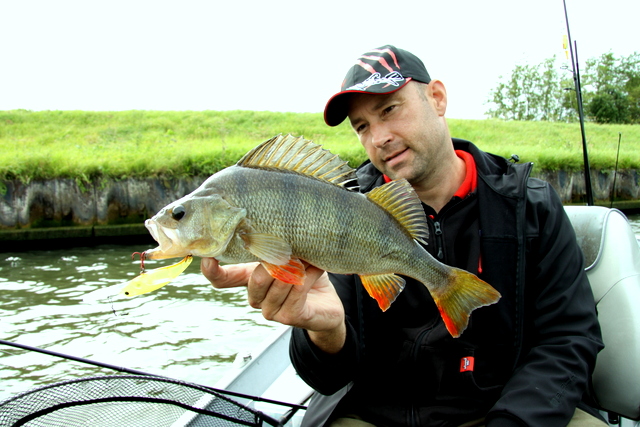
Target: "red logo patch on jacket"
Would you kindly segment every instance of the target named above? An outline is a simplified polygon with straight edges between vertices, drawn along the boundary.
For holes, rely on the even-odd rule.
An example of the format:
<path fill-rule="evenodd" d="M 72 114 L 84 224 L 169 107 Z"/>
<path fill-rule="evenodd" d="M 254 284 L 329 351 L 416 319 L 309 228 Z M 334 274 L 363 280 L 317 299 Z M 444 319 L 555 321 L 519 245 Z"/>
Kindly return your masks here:
<path fill-rule="evenodd" d="M 460 372 L 474 371 L 474 357 L 464 357 L 462 358 L 461 359 L 460 368 Z"/>

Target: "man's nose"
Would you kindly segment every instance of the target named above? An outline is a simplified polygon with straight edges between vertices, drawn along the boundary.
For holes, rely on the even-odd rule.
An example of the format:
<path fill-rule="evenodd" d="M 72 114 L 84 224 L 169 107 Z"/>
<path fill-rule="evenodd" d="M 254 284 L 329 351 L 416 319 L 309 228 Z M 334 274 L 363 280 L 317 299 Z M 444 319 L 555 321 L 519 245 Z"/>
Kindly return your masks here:
<path fill-rule="evenodd" d="M 372 137 L 371 142 L 373 146 L 377 148 L 381 148 L 391 140 L 392 136 L 387 126 L 386 127 L 383 123 L 381 124 L 370 125 L 370 130 Z"/>

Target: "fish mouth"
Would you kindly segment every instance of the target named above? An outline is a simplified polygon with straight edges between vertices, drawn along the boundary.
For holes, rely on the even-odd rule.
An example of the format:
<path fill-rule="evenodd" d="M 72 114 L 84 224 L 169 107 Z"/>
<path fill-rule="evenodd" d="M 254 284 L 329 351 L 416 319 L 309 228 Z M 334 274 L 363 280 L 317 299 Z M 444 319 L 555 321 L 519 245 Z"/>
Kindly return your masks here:
<path fill-rule="evenodd" d="M 178 237 L 173 229 L 168 230 L 161 226 L 155 221 L 151 219 L 147 219 L 145 222 L 145 226 L 148 230 L 153 238 L 159 245 L 158 247 L 145 251 L 145 257 L 148 259 L 158 259 L 171 258 L 185 255 L 184 250 L 181 250 L 180 246 L 176 244 L 174 246 L 174 241 L 178 243 Z M 172 232 L 168 234 L 165 230 Z"/>

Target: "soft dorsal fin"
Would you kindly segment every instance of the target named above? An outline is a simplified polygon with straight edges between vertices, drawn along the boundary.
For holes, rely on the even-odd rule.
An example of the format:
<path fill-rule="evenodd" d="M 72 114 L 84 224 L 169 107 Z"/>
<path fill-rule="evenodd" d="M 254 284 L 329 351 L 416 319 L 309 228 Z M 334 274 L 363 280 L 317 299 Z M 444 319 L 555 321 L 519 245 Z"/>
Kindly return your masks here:
<path fill-rule="evenodd" d="M 366 195 L 370 200 L 390 213 L 406 230 L 412 238 L 426 245 L 429 234 L 426 217 L 420 200 L 412 187 L 406 179 L 398 179 L 390 182 L 374 189 Z"/>
<path fill-rule="evenodd" d="M 240 159 L 236 165 L 251 168 L 274 169 L 299 173 L 344 187 L 347 183 L 350 188 L 356 178 L 355 170 L 348 166 L 347 162 L 316 144 L 302 137 L 295 137 L 289 134 L 284 136 L 278 135 L 264 142 L 253 149 Z"/>

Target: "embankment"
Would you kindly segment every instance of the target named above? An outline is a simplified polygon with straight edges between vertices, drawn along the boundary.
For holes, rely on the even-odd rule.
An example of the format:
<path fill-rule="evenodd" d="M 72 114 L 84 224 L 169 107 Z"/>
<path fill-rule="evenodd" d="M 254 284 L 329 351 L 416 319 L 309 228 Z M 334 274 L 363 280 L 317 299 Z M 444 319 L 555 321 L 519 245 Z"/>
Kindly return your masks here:
<path fill-rule="evenodd" d="M 125 242 L 150 241 L 150 237 L 143 225 L 144 221 L 169 203 L 189 193 L 202 183 L 206 177 L 192 177 L 194 178 L 102 180 L 90 183 L 80 183 L 71 179 L 61 179 L 42 181 L 33 181 L 27 184 L 17 181 L 0 182 L 1 193 L 0 202 L 0 251 L 10 251 L 25 247 L 42 246 L 56 246 L 74 244 L 91 244 L 103 242 Z M 542 171 L 537 176 L 550 182 L 559 194 L 564 204 L 579 204 L 585 201 L 585 191 L 584 176 L 582 172 Z M 640 172 L 634 169 L 618 171 L 615 177 L 615 194 L 613 206 L 625 210 L 640 209 Z M 599 205 L 610 206 L 614 187 L 614 171 L 592 171 L 591 177 L 595 202 Z"/>

